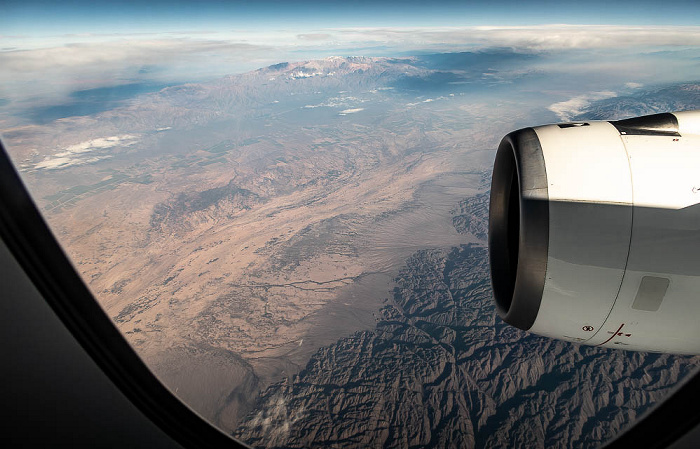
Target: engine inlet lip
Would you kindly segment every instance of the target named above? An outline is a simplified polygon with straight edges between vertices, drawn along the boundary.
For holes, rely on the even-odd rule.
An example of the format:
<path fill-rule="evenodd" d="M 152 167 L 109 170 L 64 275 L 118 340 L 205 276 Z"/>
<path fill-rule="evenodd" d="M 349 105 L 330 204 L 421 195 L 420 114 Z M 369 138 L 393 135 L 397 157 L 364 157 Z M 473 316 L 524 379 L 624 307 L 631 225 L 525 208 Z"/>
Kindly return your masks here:
<path fill-rule="evenodd" d="M 539 311 L 545 284 L 549 242 L 549 197 L 545 163 L 540 141 L 532 127 L 509 133 L 500 143 L 495 160 L 492 180 L 489 217 L 489 255 L 491 270 L 491 281 L 497 310 L 502 319 L 513 326 L 526 330 L 532 327 Z"/>

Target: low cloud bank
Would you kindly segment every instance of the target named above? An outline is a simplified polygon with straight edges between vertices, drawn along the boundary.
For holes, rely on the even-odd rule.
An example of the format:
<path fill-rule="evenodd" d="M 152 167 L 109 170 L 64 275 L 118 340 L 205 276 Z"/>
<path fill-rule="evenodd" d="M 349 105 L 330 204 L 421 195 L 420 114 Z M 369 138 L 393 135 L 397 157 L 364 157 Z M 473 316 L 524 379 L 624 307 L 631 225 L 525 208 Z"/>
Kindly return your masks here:
<path fill-rule="evenodd" d="M 614 92 L 608 91 L 603 91 L 599 92 L 594 92 L 583 95 L 576 96 L 568 100 L 552 104 L 548 109 L 556 114 L 561 121 L 570 121 L 571 118 L 581 113 L 594 101 L 615 97 L 618 95 Z"/>

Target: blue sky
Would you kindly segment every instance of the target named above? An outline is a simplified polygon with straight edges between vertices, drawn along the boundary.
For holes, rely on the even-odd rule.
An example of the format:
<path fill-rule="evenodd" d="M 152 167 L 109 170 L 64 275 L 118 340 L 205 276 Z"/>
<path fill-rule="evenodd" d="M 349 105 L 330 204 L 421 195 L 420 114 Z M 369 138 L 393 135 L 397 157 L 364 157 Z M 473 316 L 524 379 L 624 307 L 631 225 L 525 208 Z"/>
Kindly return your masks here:
<path fill-rule="evenodd" d="M 700 2 L 692 1 L 608 0 L 566 1 L 543 0 L 530 2 L 512 0 L 427 2 L 423 0 L 287 1 L 264 0 L 256 1 L 168 1 L 160 0 L 111 2 L 79 0 L 54 1 L 4 0 L 0 21 L 3 35 L 43 35 L 79 33 L 124 33 L 180 31 L 222 31 L 232 28 L 254 29 L 279 27 L 284 28 L 368 26 L 462 26 L 485 25 L 537 25 L 550 23 L 628 25 L 697 25 L 700 14 Z"/>

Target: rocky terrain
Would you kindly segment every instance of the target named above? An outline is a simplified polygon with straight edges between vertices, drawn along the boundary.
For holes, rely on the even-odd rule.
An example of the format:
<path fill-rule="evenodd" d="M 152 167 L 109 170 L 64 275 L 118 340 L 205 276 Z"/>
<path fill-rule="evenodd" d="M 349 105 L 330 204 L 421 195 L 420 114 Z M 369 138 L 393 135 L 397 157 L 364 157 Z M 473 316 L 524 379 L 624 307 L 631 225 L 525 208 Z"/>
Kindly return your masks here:
<path fill-rule="evenodd" d="M 206 82 L 150 89 L 124 100 L 90 103 L 97 92 L 73 91 L 82 112 L 66 113 L 77 105 L 47 105 L 49 109 L 23 110 L 19 101 L 0 108 L 0 132 L 37 204 L 92 292 L 140 355 L 171 390 L 216 425 L 255 445 L 303 447 L 311 444 L 354 447 L 461 446 L 591 446 L 610 437 L 658 399 L 697 363 L 696 359 L 595 350 L 528 336 L 496 320 L 490 300 L 485 244 L 490 169 L 499 139 L 513 129 L 554 120 L 550 104 L 571 98 L 577 112 L 589 89 L 612 88 L 546 67 L 547 55 L 498 50 L 391 58 L 339 57 L 279 64 Z M 683 84 L 590 104 L 582 118 L 615 118 L 665 109 L 687 109 L 698 102 L 696 84 Z"/>
<path fill-rule="evenodd" d="M 634 94 L 597 101 L 586 108 L 572 120 L 616 120 L 662 112 L 668 112 L 690 110 L 700 108 L 700 84 L 694 83 L 664 86 L 643 90 Z"/>
<path fill-rule="evenodd" d="M 2 130 L 23 176 L 57 236 L 101 304 L 144 359 L 170 388 L 200 413 L 230 432 L 256 400 L 260 389 L 300 370 L 316 350 L 356 331 L 374 327 L 374 317 L 404 259 L 420 247 L 448 247 L 465 241 L 449 223 L 457 200 L 478 191 L 491 161 L 497 127 L 511 126 L 513 107 L 504 107 L 499 119 L 472 126 L 469 121 L 490 111 L 465 94 L 466 85 L 449 83 L 467 78 L 487 64 L 497 69 L 516 57 L 502 55 L 459 55 L 441 62 L 426 58 L 337 58 L 281 64 L 204 83 L 169 87 L 139 96 L 99 114 L 69 117 L 47 122 L 26 123 L 26 117 L 12 117 L 17 126 Z M 462 60 L 451 76 L 437 76 L 448 61 Z"/>
<path fill-rule="evenodd" d="M 375 330 L 356 333 L 318 351 L 300 373 L 266 389 L 255 409 L 233 435 L 257 447 L 480 447 L 530 447 L 534 448 L 597 447 L 617 434 L 660 399 L 681 379 L 700 364 L 700 358 L 628 352 L 587 347 L 530 335 L 504 324 L 496 315 L 492 302 L 485 246 L 469 244 L 448 251 L 422 250 L 410 257 L 396 279 L 396 287 L 378 317 Z M 483 194 L 460 203 L 460 212 L 453 220 L 461 231 L 482 234 L 486 221 Z"/>

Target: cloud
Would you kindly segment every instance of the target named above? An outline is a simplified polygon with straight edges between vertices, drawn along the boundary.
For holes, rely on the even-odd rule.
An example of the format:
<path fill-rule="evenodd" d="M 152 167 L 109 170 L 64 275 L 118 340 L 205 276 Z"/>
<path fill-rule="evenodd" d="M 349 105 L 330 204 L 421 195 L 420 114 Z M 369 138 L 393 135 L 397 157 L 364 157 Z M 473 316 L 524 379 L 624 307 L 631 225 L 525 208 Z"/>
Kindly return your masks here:
<path fill-rule="evenodd" d="M 593 92 L 588 94 L 576 96 L 568 100 L 552 104 L 548 109 L 553 112 L 563 121 L 569 121 L 574 116 L 579 114 L 594 101 L 615 97 L 618 95 L 614 92 L 608 91 L 602 91 L 600 92 Z"/>
<path fill-rule="evenodd" d="M 644 86 L 642 83 L 632 82 L 627 82 L 626 84 L 625 82 L 625 87 L 632 89 L 638 89 L 643 87 Z"/>
<path fill-rule="evenodd" d="M 629 48 L 641 46 L 652 47 L 687 47 L 700 45 L 700 27 L 682 26 L 630 26 L 586 25 L 541 25 L 539 26 L 518 26 L 502 27 L 492 26 L 436 28 L 363 28 L 331 30 L 338 36 L 338 41 L 347 45 L 351 43 L 355 45 L 380 45 L 405 49 L 409 48 L 442 51 L 464 51 L 492 47 L 503 47 L 521 51 L 535 52 L 560 50 Z"/>
<path fill-rule="evenodd" d="M 115 41 L 103 43 L 68 43 L 61 46 L 24 50 L 9 51 L 0 53 L 0 63 L 4 72 L 34 72 L 64 68 L 92 67 L 103 64 L 153 65 L 185 58 L 189 56 L 211 53 L 250 54 L 270 49 L 266 47 L 244 43 L 235 43 L 223 41 L 178 39 L 161 39 L 157 40 L 143 40 Z"/>
<path fill-rule="evenodd" d="M 360 112 L 364 110 L 364 108 L 355 108 L 351 109 L 346 109 L 340 112 L 339 111 L 339 115 L 345 115 L 352 114 Z"/>
<path fill-rule="evenodd" d="M 357 97 L 351 96 L 342 96 L 331 97 L 322 103 L 305 105 L 304 108 L 309 109 L 321 107 L 345 107 L 352 106 L 369 101 L 366 99 L 362 99 Z"/>
<path fill-rule="evenodd" d="M 69 42 L 62 44 L 42 47 L 0 52 L 0 96 L 16 99 L 31 97 L 39 93 L 46 98 L 65 97 L 77 89 L 88 89 L 134 82 L 151 82 L 162 83 L 195 81 L 255 69 L 278 61 L 279 53 L 269 46 L 221 40 L 170 37 L 158 39 L 108 39 L 103 42 Z"/>
<path fill-rule="evenodd" d="M 37 43 L 27 39 L 24 50 L 0 51 L 0 66 L 3 72 L 34 72 L 59 68 L 76 68 L 106 64 L 158 64 L 186 59 L 195 55 L 216 55 L 244 60 L 252 55 L 261 58 L 273 51 L 273 57 L 279 54 L 281 60 L 293 53 L 315 52 L 324 53 L 328 51 L 327 39 L 333 38 L 334 44 L 347 51 L 379 45 L 387 51 L 435 50 L 439 51 L 470 50 L 493 47 L 508 47 L 520 51 L 540 51 L 601 48 L 624 48 L 634 46 L 660 47 L 667 46 L 689 47 L 700 46 L 700 27 L 680 27 L 564 25 L 544 25 L 516 27 L 402 28 L 344 28 L 297 34 L 283 31 L 246 33 L 240 32 L 228 36 L 219 34 L 216 38 L 205 39 L 192 32 L 190 37 L 156 37 L 146 33 L 123 36 L 107 34 L 102 36 L 90 35 L 83 40 L 66 38 Z"/>
<path fill-rule="evenodd" d="M 205 32 L 181 31 L 181 35 L 138 33 L 128 35 L 113 33 L 67 36 L 56 36 L 48 38 L 14 37 L 5 42 L 5 47 L 14 49 L 0 51 L 0 96 L 13 99 L 27 98 L 36 85 L 59 96 L 75 90 L 77 84 L 83 89 L 137 81 L 178 82 L 196 81 L 255 69 L 282 61 L 316 59 L 332 54 L 386 56 L 432 52 L 474 51 L 491 48 L 507 48 L 519 52 L 543 52 L 603 49 L 626 49 L 633 51 L 666 48 L 700 48 L 700 27 L 647 26 L 547 25 L 538 26 L 486 27 L 438 27 L 342 28 Z M 143 67 L 159 67 L 159 71 L 142 71 Z"/>
<path fill-rule="evenodd" d="M 33 168 L 37 170 L 52 170 L 64 168 L 77 165 L 82 165 L 96 162 L 111 157 L 111 155 L 102 153 L 97 155 L 93 153 L 119 146 L 129 146 L 135 144 L 138 140 L 137 136 L 125 134 L 125 135 L 98 138 L 86 141 L 66 147 L 63 151 L 58 152 L 46 157 Z"/>
<path fill-rule="evenodd" d="M 332 38 L 332 34 L 322 33 L 310 33 L 306 34 L 298 34 L 296 37 L 301 40 L 316 41 L 323 41 L 328 40 Z"/>
<path fill-rule="evenodd" d="M 312 72 L 310 73 L 302 71 L 304 70 L 300 70 L 290 74 L 289 77 L 292 79 L 302 79 L 325 75 L 324 74 L 323 72 Z"/>
<path fill-rule="evenodd" d="M 55 157 L 47 158 L 43 161 L 35 165 L 34 169 L 41 170 L 53 170 L 65 168 L 72 166 L 93 163 L 109 158 L 109 155 L 105 155 L 100 157 L 73 158 L 65 157 Z"/>
<path fill-rule="evenodd" d="M 288 440 L 290 430 L 295 423 L 300 420 L 305 418 L 307 414 L 304 405 L 290 408 L 284 395 L 282 394 L 276 394 L 254 415 L 251 418 L 249 424 L 252 428 L 261 428 L 267 440 L 269 445 L 274 446 L 284 445 Z"/>
<path fill-rule="evenodd" d="M 407 103 L 406 106 L 414 106 L 418 105 L 422 103 L 430 103 L 436 101 L 447 99 L 447 97 L 443 96 L 439 96 L 441 97 L 433 98 L 428 98 L 421 101 L 411 103 Z M 454 94 L 450 94 L 451 97 L 454 97 Z"/>

